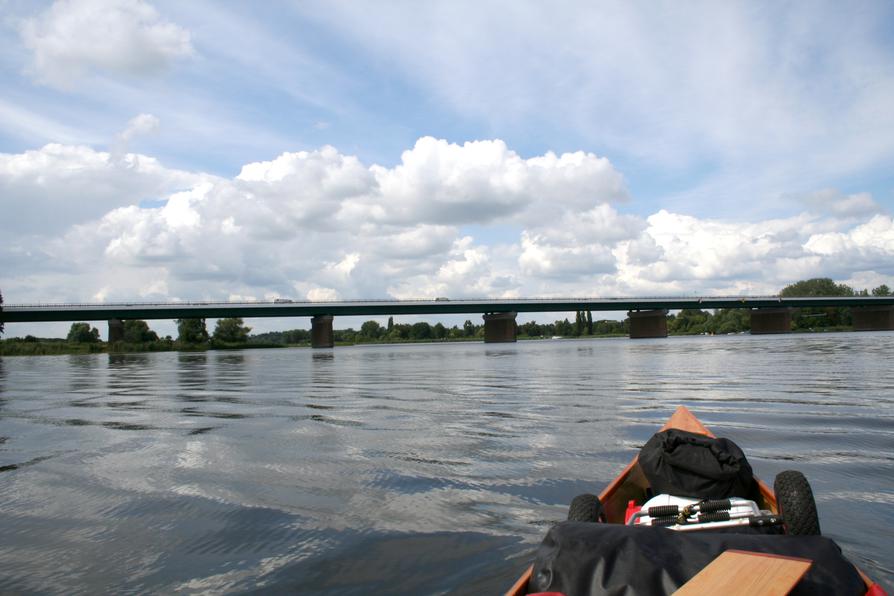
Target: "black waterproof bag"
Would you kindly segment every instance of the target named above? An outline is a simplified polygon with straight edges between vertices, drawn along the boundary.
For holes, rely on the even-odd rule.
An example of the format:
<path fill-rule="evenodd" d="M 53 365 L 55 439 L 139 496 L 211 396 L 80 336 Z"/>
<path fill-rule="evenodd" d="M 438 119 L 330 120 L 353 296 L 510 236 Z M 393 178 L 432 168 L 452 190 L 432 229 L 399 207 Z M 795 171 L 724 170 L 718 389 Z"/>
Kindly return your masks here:
<path fill-rule="evenodd" d="M 840 596 L 861 595 L 865 593 L 865 584 L 855 567 L 843 557 L 839 547 L 830 539 L 820 536 L 771 536 L 755 534 L 723 534 L 709 531 L 682 532 L 660 527 L 635 527 L 616 524 L 581 522 L 562 522 L 551 529 L 538 549 L 528 592 L 555 591 L 571 596 L 657 596 L 673 593 L 721 554 L 730 549 L 810 559 L 814 564 L 790 594 L 794 596 Z"/>
<path fill-rule="evenodd" d="M 671 494 L 676 496 L 706 499 L 722 499 L 731 497 L 754 498 L 757 492 L 752 469 L 741 449 L 733 442 L 727 439 L 710 437 L 677 429 L 669 429 L 655 434 L 642 448 L 639 455 L 639 464 L 655 494 Z"/>

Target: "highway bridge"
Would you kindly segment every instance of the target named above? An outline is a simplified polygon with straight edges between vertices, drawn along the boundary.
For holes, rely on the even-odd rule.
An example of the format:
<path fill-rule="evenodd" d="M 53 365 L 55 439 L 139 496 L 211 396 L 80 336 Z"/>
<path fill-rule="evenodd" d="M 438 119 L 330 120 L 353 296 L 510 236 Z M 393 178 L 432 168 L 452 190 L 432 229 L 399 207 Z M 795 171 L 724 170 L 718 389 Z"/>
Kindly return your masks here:
<path fill-rule="evenodd" d="M 0 320 L 6 323 L 109 320 L 109 341 L 116 341 L 123 332 L 123 319 L 143 319 L 294 317 L 312 317 L 313 346 L 324 347 L 332 344 L 332 319 L 336 316 L 432 315 L 443 314 L 483 314 L 485 322 L 485 341 L 502 342 L 515 340 L 515 316 L 520 312 L 627 311 L 631 325 L 631 337 L 663 337 L 667 335 L 665 316 L 669 310 L 743 308 L 751 311 L 753 333 L 779 333 L 790 331 L 792 310 L 805 307 L 852 307 L 855 330 L 894 330 L 894 296 L 880 297 L 855 296 L 843 297 L 716 296 L 709 297 L 573 298 L 464 299 L 402 300 L 371 300 L 316 302 L 299 302 L 281 299 L 271 302 L 199 302 L 72 304 L 11 304 L 1 307 Z"/>

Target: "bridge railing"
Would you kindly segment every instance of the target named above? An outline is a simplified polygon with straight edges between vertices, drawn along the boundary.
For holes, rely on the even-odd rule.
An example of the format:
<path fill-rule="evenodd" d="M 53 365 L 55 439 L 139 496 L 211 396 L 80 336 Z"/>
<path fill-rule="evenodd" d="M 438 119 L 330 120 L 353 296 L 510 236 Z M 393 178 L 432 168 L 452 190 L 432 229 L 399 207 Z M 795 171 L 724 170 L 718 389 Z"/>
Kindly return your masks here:
<path fill-rule="evenodd" d="M 404 299 L 383 298 L 369 299 L 319 300 L 314 301 L 302 300 L 286 300 L 200 301 L 177 301 L 167 302 L 149 301 L 62 303 L 50 302 L 6 304 L 4 308 L 47 308 L 58 309 L 140 307 L 167 306 L 173 307 L 184 306 L 229 306 L 256 305 L 289 306 L 337 304 L 405 304 L 443 302 L 466 303 L 496 303 L 603 302 L 662 301 L 684 301 L 695 300 L 699 302 L 717 300 L 727 301 L 742 300 L 777 300 L 782 301 L 786 299 L 776 295 L 729 295 L 727 296 L 647 296 L 625 297 L 546 297 L 524 298 L 458 298 L 454 299 L 434 298 Z"/>

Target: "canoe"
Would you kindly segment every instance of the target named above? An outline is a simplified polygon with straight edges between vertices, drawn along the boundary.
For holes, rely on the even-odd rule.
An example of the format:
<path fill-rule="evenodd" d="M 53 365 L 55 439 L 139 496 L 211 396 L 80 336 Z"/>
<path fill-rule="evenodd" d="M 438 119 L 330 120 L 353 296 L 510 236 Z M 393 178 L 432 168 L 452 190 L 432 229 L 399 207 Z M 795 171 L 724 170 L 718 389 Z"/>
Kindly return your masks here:
<path fill-rule="evenodd" d="M 632 460 L 621 472 L 598 496 L 602 504 L 607 523 L 624 524 L 628 501 L 632 500 L 641 505 L 646 499 L 649 484 L 638 464 L 638 457 L 634 456 Z M 706 427 L 684 406 L 679 406 L 668 421 L 660 430 L 677 429 L 708 436 L 716 436 Z M 771 488 L 761 480 L 755 477 L 760 493 L 756 501 L 760 508 L 770 511 L 775 514 L 779 513 L 776 496 Z M 528 585 L 533 569 L 532 564 L 506 593 L 506 596 L 522 596 L 528 593 Z M 868 592 L 885 594 L 884 590 L 859 569 L 857 570 L 866 586 Z"/>

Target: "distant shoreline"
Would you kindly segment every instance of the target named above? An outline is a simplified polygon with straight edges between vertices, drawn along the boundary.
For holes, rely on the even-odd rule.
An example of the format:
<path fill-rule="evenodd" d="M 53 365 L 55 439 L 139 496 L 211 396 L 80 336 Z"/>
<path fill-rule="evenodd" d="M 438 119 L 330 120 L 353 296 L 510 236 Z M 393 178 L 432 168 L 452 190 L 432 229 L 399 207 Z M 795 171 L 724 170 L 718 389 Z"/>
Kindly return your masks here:
<path fill-rule="evenodd" d="M 25 356 L 146 353 L 157 352 L 197 352 L 257 349 L 312 348 L 308 342 L 293 344 L 255 343 L 249 342 L 234 344 L 181 345 L 176 342 L 163 340 L 149 344 L 117 344 L 111 347 L 107 342 L 87 343 L 70 343 L 63 339 L 39 339 L 28 341 L 21 338 L 0 339 L 0 356 Z M 482 337 L 462 338 L 387 340 L 379 340 L 344 342 L 336 342 L 334 347 L 343 347 L 359 345 L 443 344 L 450 343 L 484 342 Z M 627 334 L 594 334 L 576 336 L 542 337 L 518 336 L 517 341 L 601 339 L 626 338 Z M 852 332 L 852 327 L 825 328 L 792 330 L 790 334 L 806 334 Z M 692 333 L 669 333 L 668 337 L 750 335 L 749 331 L 724 334 Z"/>

